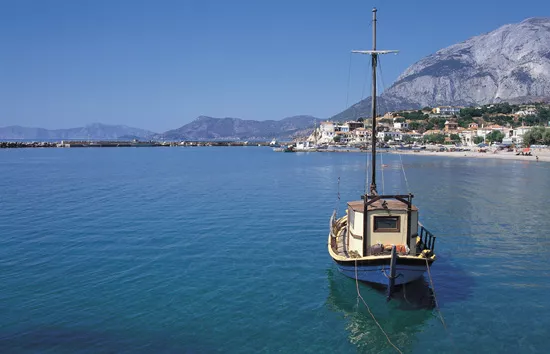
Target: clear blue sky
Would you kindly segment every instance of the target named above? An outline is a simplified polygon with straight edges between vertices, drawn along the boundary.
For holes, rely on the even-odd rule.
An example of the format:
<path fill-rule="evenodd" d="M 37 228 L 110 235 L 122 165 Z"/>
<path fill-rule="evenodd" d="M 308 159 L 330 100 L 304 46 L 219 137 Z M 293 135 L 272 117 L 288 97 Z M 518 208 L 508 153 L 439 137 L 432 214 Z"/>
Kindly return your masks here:
<path fill-rule="evenodd" d="M 371 48 L 370 22 L 372 6 L 379 8 L 379 49 L 401 49 L 400 55 L 383 58 L 383 71 L 386 88 L 407 67 L 432 52 L 468 38 L 529 17 L 550 15 L 550 1 L 465 0 L 461 1 L 421 0 L 366 1 L 362 0 L 181 0 L 177 1 L 105 0 L 0 0 L 0 126 L 15 125 L 66 128 L 97 122 L 129 125 L 159 132 L 178 127 L 201 115 L 264 120 L 302 114 L 329 117 L 345 109 L 350 50 Z M 352 82 L 349 104 L 361 99 L 367 56 L 355 56 L 352 60 Z"/>

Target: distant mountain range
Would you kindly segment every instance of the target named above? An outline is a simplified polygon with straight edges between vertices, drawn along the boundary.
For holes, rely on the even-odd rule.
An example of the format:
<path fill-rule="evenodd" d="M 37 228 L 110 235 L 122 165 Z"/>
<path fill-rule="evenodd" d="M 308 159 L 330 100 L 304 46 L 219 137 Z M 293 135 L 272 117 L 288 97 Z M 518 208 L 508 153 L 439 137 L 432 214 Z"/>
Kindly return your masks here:
<path fill-rule="evenodd" d="M 148 139 L 153 137 L 158 134 L 153 132 L 141 129 L 120 125 L 107 125 L 99 123 L 95 123 L 82 127 L 76 128 L 51 130 L 40 128 L 33 128 L 17 126 L 0 127 L 0 139 L 8 140 L 11 139 L 37 140 L 115 140 L 117 139 L 124 140 L 129 137 L 137 137 L 141 139 Z"/>
<path fill-rule="evenodd" d="M 236 118 L 216 118 L 201 116 L 177 129 L 160 134 L 145 130 L 121 125 L 108 125 L 97 123 L 78 128 L 49 130 L 41 128 L 32 128 L 17 126 L 11 126 L 0 128 L 0 140 L 35 140 L 39 141 L 48 140 L 131 140 L 135 139 L 142 140 L 192 140 L 196 141 L 205 140 L 269 140 L 274 138 L 281 139 L 289 139 L 300 136 L 308 136 L 322 119 L 304 115 L 286 118 L 278 121 L 272 120 L 261 121 L 251 120 L 244 120 Z"/>
<path fill-rule="evenodd" d="M 479 105 L 506 101 L 512 103 L 549 100 L 550 96 L 550 18 L 531 18 L 519 23 L 502 26 L 494 31 L 471 38 L 465 41 L 440 50 L 424 58 L 412 65 L 399 76 L 396 82 L 378 97 L 379 113 L 404 109 L 418 109 L 426 106 L 451 105 Z M 0 139 L 29 139 L 33 140 L 62 139 L 70 140 L 81 139 L 105 140 L 120 139 L 212 140 L 268 140 L 273 138 L 284 139 L 308 135 L 321 119 L 310 116 L 295 116 L 276 121 L 272 120 L 262 121 L 233 118 L 216 118 L 201 116 L 182 127 L 159 134 L 140 129 L 117 125 L 93 124 L 80 128 L 52 130 L 14 126 L 0 128 Z M 370 97 L 355 104 L 346 110 L 334 116 L 330 120 L 342 121 L 370 116 L 371 101 Z"/>
<path fill-rule="evenodd" d="M 378 108 L 380 113 L 404 109 L 415 109 L 427 106 L 452 105 L 478 105 L 502 102 L 523 102 L 544 100 L 550 98 L 550 18 L 529 18 L 520 23 L 505 25 L 491 32 L 474 37 L 462 42 L 440 50 L 420 60 L 408 68 L 401 74 L 393 85 L 380 95 Z M 334 120 L 354 119 L 370 116 L 372 98 L 368 97 L 333 117 Z"/>
<path fill-rule="evenodd" d="M 304 115 L 285 118 L 279 121 L 271 120 L 262 121 L 252 120 L 244 120 L 237 118 L 216 118 L 204 116 L 200 116 L 193 121 L 179 128 L 165 132 L 161 137 L 168 140 L 267 140 L 275 138 L 280 139 L 286 139 L 310 134 L 314 128 L 322 119 Z"/>

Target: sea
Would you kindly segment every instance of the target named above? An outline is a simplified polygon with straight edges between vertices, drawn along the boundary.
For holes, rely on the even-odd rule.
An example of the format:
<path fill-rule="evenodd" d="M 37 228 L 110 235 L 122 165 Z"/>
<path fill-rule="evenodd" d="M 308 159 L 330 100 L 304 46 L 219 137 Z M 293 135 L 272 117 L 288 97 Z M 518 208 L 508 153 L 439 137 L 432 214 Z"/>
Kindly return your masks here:
<path fill-rule="evenodd" d="M 3 149 L 0 154 L 0 353 L 397 353 L 390 341 L 403 353 L 547 353 L 550 324 L 550 219 L 548 215 L 550 164 L 541 162 L 387 154 L 379 154 L 378 191 L 388 193 L 413 193 L 422 224 L 437 236 L 435 248 L 438 258 L 431 269 L 431 276 L 400 289 L 388 303 L 384 290 L 359 283 L 359 291 L 369 309 L 359 300 L 355 281 L 340 274 L 327 253 L 328 222 L 334 209 L 343 216 L 347 201 L 358 200 L 365 189 L 369 158 L 363 153 L 277 153 L 266 147 L 84 148 Z"/>

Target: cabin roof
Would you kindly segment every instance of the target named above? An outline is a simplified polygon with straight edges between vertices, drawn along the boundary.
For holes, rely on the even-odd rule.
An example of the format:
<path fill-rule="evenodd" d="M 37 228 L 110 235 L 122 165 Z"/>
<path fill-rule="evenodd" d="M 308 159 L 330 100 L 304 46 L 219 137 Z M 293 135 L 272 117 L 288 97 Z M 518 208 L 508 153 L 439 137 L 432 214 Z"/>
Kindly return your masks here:
<path fill-rule="evenodd" d="M 407 204 L 406 204 L 394 199 L 385 199 L 383 200 L 378 200 L 373 203 L 369 205 L 368 210 L 386 210 L 384 209 L 395 211 L 407 211 Z M 353 210 L 357 212 L 364 212 L 364 203 L 361 199 L 360 201 L 354 201 L 348 202 L 348 206 Z M 416 211 L 418 210 L 416 206 L 412 205 L 411 210 Z M 384 200 L 386 203 L 386 208 L 383 207 L 382 203 Z"/>

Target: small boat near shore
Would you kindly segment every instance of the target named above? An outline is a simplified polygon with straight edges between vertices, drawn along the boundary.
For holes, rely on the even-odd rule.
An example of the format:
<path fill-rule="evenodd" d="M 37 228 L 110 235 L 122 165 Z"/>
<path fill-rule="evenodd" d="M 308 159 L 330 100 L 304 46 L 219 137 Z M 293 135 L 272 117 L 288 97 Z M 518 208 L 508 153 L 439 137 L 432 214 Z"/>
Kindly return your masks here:
<path fill-rule="evenodd" d="M 420 278 L 436 259 L 434 252 L 436 237 L 419 222 L 419 210 L 412 202 L 413 194 L 382 195 L 378 194 L 376 182 L 376 155 L 377 151 L 376 132 L 376 70 L 379 55 L 397 52 L 390 50 L 376 50 L 376 9 L 373 9 L 373 50 L 352 52 L 371 55 L 372 65 L 372 120 L 371 173 L 369 191 L 365 191 L 360 200 L 347 202 L 346 215 L 338 217 L 335 210 L 330 219 L 330 230 L 328 236 L 328 253 L 342 273 L 351 278 L 369 283 L 387 285 L 389 300 L 395 285 L 407 284 Z"/>

